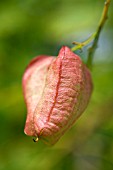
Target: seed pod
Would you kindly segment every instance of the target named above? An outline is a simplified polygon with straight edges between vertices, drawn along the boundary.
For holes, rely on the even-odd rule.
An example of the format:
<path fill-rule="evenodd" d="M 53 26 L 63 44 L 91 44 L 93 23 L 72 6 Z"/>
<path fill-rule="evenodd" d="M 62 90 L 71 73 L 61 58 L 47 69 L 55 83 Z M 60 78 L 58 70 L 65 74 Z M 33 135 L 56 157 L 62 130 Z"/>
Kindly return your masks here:
<path fill-rule="evenodd" d="M 27 116 L 26 123 L 24 131 L 27 135 L 32 136 L 37 136 L 35 135 L 34 122 L 34 113 L 37 105 L 42 95 L 43 90 L 45 85 L 46 76 L 50 65 L 52 61 L 56 57 L 41 56 L 37 56 L 39 57 L 34 58 L 27 67 L 24 74 L 22 84 L 23 82 L 23 91 L 26 104 L 27 108 Z"/>
<path fill-rule="evenodd" d="M 83 112 L 87 106 L 91 95 L 92 89 L 92 82 L 90 73 L 86 66 L 83 63 L 79 56 L 73 53 L 68 47 L 64 46 L 61 49 L 57 58 L 44 56 L 37 58 L 33 61 L 31 63 L 28 67 L 24 74 L 23 79 L 23 86 L 25 99 L 27 106 L 28 111 L 26 123 L 25 128 L 25 133 L 30 136 L 35 136 L 43 140 L 48 144 L 52 144 L 56 143 L 59 139 L 65 132 L 67 130 L 72 126 L 77 119 Z"/>

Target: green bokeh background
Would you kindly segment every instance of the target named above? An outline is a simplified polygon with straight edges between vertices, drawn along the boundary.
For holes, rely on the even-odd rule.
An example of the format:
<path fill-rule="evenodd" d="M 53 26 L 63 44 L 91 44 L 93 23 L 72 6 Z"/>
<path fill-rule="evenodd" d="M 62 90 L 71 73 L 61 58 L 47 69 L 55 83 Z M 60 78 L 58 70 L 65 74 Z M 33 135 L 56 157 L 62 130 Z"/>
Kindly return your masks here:
<path fill-rule="evenodd" d="M 96 51 L 94 60 L 92 73 L 94 85 L 94 91 L 89 105 L 86 111 L 76 123 L 60 140 L 55 146 L 51 147 L 45 146 L 40 140 L 38 143 L 34 143 L 31 138 L 26 136 L 23 131 L 26 117 L 26 107 L 23 99 L 21 82 L 23 73 L 26 66 L 33 57 L 42 54 L 53 55 L 57 55 L 62 45 L 67 45 L 71 47 L 74 40 L 79 41 L 83 41 L 92 33 L 96 30 L 101 14 L 103 8 L 104 0 L 48 0 L 44 1 L 40 0 L 0 0 L 0 170 L 56 170 L 113 170 L 113 46 L 113 1 L 111 4 L 109 11 L 109 17 L 100 38 L 98 48 Z M 80 54 L 84 61 L 86 61 L 87 52 L 85 48 L 83 53 Z"/>

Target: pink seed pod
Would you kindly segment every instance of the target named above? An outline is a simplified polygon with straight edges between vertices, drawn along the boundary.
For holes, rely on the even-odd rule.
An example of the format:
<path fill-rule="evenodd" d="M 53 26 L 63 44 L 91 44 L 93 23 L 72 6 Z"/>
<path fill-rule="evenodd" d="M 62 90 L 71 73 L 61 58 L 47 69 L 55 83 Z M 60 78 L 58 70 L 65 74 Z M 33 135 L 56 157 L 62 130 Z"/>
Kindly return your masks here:
<path fill-rule="evenodd" d="M 26 70 L 23 77 L 23 86 L 24 96 L 27 107 L 27 118 L 25 127 L 24 131 L 27 135 L 36 137 L 43 140 L 46 143 L 50 145 L 55 144 L 64 133 L 71 127 L 86 108 L 88 104 L 92 91 L 92 81 L 90 72 L 83 62 L 79 56 L 75 54 L 67 47 L 63 46 L 61 49 L 57 58 L 50 56 L 40 56 L 31 61 Z"/>

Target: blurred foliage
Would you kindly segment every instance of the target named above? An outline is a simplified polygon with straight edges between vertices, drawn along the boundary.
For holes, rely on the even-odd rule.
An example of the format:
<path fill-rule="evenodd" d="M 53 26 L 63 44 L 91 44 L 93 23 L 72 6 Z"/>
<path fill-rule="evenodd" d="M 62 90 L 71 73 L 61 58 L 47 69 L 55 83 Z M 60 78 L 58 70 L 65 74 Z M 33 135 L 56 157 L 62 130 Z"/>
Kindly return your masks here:
<path fill-rule="evenodd" d="M 44 170 L 113 170 L 113 53 L 112 45 L 113 43 L 113 9 L 112 11 L 113 2 L 111 2 L 111 6 L 109 12 L 109 19 L 106 23 L 99 42 L 99 47 L 95 54 L 94 65 L 92 73 L 94 84 L 94 89 L 91 101 L 86 111 L 77 122 L 61 139 L 54 147 L 47 147 L 40 141 L 37 143 L 33 143 L 31 138 L 26 136 L 23 132 L 26 115 L 26 107 L 23 99 L 21 83 L 23 73 L 26 66 L 33 57 L 40 54 L 57 55 L 59 50 L 62 45 L 69 45 L 71 48 L 71 44 L 74 40 L 79 41 L 86 39 L 89 35 L 95 31 L 103 8 L 104 0 L 84 0 L 48 0 L 44 1 L 40 0 L 0 0 L 0 79 L 0 158 L 0 170 L 25 170 L 31 170 L 35 169 Z M 79 53 L 85 62 L 87 53 L 84 48 L 84 53 Z"/>

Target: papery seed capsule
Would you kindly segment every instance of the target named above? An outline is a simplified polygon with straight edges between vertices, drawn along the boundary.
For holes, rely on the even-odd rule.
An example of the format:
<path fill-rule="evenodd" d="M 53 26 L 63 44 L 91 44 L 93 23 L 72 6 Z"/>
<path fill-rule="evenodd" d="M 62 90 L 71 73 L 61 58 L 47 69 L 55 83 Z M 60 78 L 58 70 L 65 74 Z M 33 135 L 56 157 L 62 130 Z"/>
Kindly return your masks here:
<path fill-rule="evenodd" d="M 90 73 L 86 66 L 83 63 L 79 56 L 75 55 L 68 47 L 64 46 L 61 49 L 57 58 L 49 57 L 45 57 L 41 59 L 37 59 L 30 65 L 28 67 L 24 75 L 23 80 L 24 95 L 28 110 L 27 119 L 25 129 L 25 133 L 30 136 L 36 136 L 40 139 L 44 140 L 48 144 L 52 144 L 56 143 L 59 139 L 65 132 L 67 130 L 72 126 L 77 119 L 83 112 L 87 106 L 91 95 L 92 89 L 92 82 Z"/>
<path fill-rule="evenodd" d="M 34 126 L 34 122 L 33 117 L 34 119 L 34 113 L 37 105 L 42 95 L 43 90 L 45 85 L 46 76 L 50 65 L 53 59 L 54 61 L 55 57 L 43 56 L 39 56 L 35 58 L 34 58 L 27 67 L 24 74 L 22 84 L 23 82 L 23 88 L 24 96 L 27 108 L 27 116 L 26 123 L 24 131 L 27 135 L 32 136 L 36 136 Z"/>

